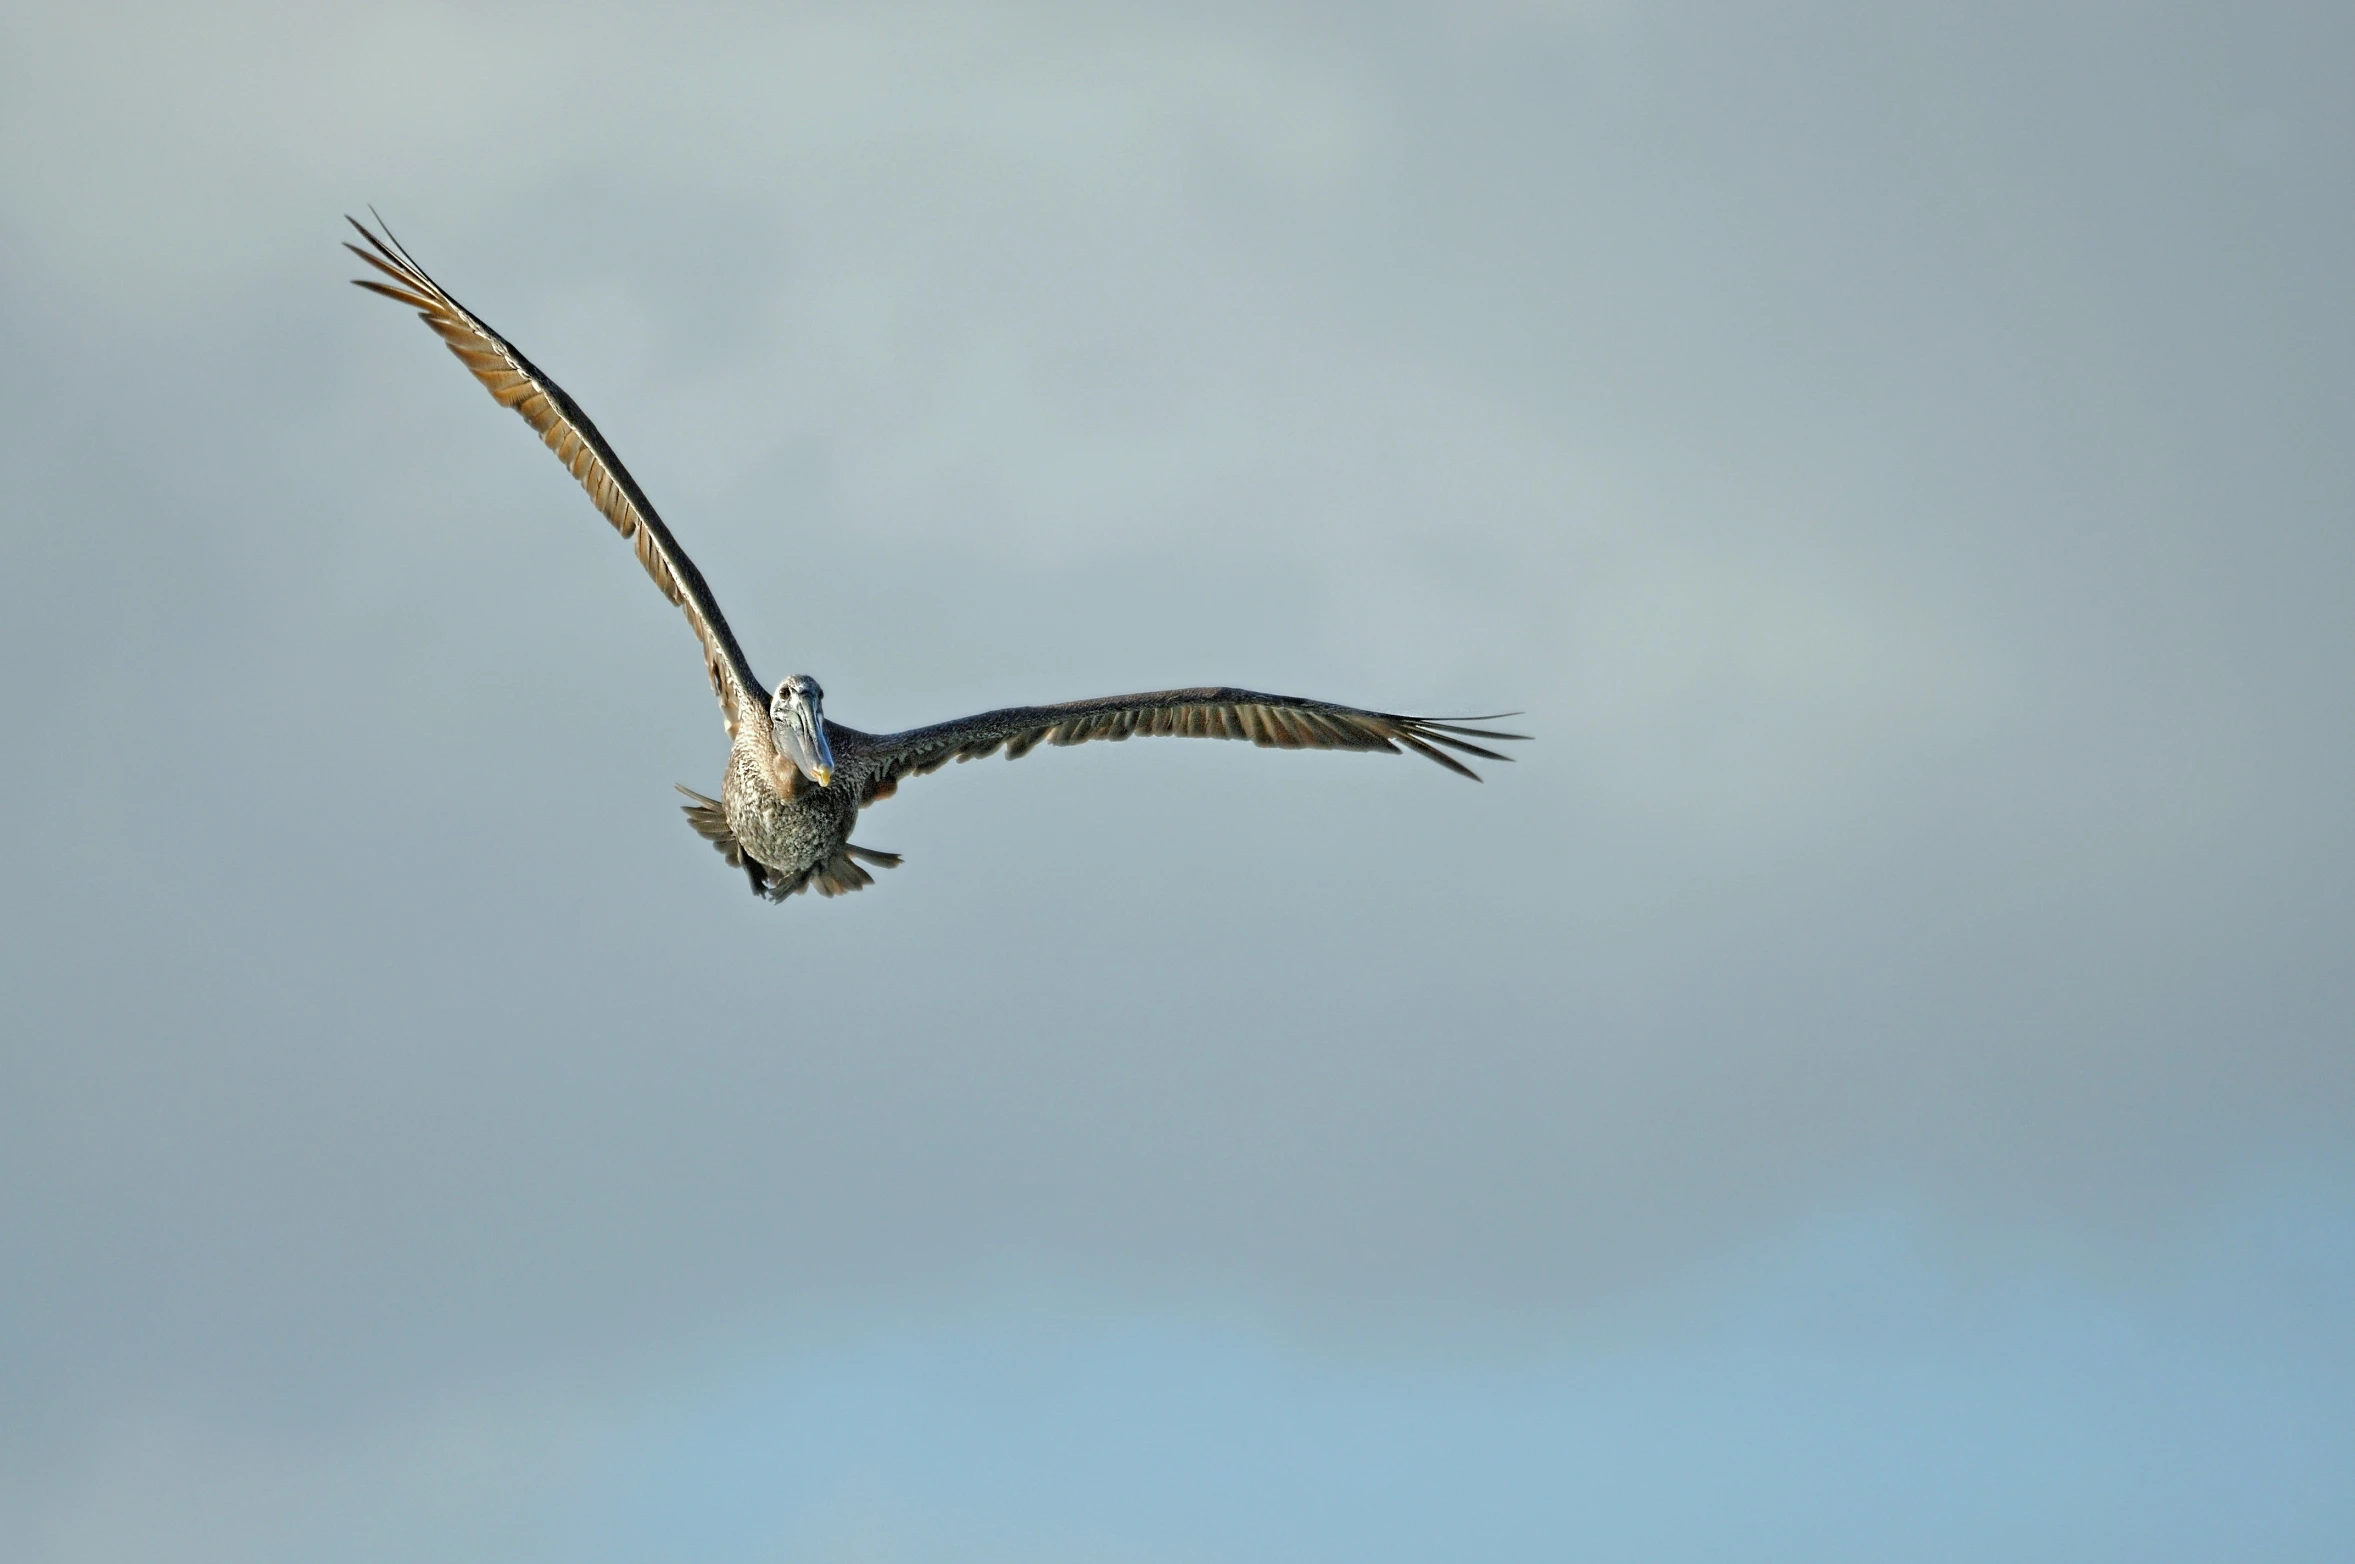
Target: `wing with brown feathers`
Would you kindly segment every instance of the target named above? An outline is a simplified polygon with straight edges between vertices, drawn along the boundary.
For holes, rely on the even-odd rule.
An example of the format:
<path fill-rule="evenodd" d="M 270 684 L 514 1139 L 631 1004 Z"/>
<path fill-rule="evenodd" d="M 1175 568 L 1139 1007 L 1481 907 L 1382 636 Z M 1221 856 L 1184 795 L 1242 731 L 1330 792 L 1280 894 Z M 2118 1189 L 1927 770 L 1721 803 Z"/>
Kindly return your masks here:
<path fill-rule="evenodd" d="M 1042 742 L 1063 745 L 1146 735 L 1246 739 L 1264 747 L 1416 753 L 1475 781 L 1479 775 L 1446 751 L 1451 750 L 1498 762 L 1511 759 L 1470 740 L 1512 741 L 1527 737 L 1448 721 L 1374 712 L 1316 700 L 1227 688 L 1197 688 L 998 710 L 891 735 L 870 735 L 828 724 L 841 781 L 857 788 L 862 805 L 891 795 L 903 777 L 935 771 L 952 760 L 972 760 L 1004 749 L 1009 759 L 1020 758 Z"/>
<path fill-rule="evenodd" d="M 593 423 L 556 383 L 431 279 L 386 228 L 382 235 L 349 218 L 369 247 L 346 243 L 346 247 L 390 281 L 354 279 L 356 285 L 414 308 L 500 404 L 516 409 L 560 459 L 623 538 L 632 542 L 641 565 L 668 599 L 682 609 L 704 647 L 706 668 L 733 738 L 743 709 L 763 710 L 765 697 L 707 584 Z"/>

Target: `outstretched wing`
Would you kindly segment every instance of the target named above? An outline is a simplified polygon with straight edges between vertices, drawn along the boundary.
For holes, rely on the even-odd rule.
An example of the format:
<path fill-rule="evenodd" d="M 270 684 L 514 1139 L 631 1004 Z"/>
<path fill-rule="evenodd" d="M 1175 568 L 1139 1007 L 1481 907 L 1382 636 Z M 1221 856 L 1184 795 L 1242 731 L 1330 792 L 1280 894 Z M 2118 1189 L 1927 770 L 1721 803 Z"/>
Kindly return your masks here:
<path fill-rule="evenodd" d="M 414 308 L 500 404 L 516 409 L 567 467 L 615 529 L 634 544 L 639 562 L 668 599 L 683 610 L 703 646 L 707 670 L 733 738 L 742 712 L 762 709 L 763 693 L 707 584 L 595 426 L 565 392 L 504 339 L 434 282 L 386 229 L 382 236 L 350 218 L 369 248 L 347 243 L 346 247 L 389 280 L 353 279 L 356 285 Z"/>
<path fill-rule="evenodd" d="M 837 761 L 838 783 L 854 786 L 862 805 L 891 795 L 902 778 L 1005 750 L 1009 759 L 1019 758 L 1043 742 L 1062 745 L 1147 735 L 1247 739 L 1263 747 L 1396 752 L 1410 750 L 1475 781 L 1480 778 L 1448 749 L 1497 762 L 1511 759 L 1470 740 L 1510 741 L 1527 737 L 1455 722 L 1368 711 L 1323 701 L 1227 688 L 1197 688 L 999 710 L 890 735 L 868 735 L 829 723 L 829 740 Z"/>

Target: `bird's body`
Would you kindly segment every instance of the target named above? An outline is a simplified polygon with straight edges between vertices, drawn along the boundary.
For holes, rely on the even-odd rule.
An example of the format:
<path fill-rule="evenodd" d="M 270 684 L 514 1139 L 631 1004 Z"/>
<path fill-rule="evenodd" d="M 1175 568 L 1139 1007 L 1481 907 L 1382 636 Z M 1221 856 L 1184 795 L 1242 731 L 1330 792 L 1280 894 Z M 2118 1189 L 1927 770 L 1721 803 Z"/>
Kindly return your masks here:
<path fill-rule="evenodd" d="M 1016 759 L 1041 743 L 1060 745 L 1144 735 L 1242 738 L 1266 747 L 1413 751 L 1469 778 L 1477 775 L 1446 750 L 1507 760 L 1470 739 L 1516 739 L 1522 735 L 1231 688 L 1197 688 L 994 711 L 890 735 L 868 734 L 825 718 L 820 687 L 806 675 L 791 676 L 769 694 L 755 677 L 705 581 L 585 414 L 525 357 L 431 280 L 394 240 L 353 222 L 369 247 L 346 246 L 389 280 L 357 284 L 414 308 L 502 404 L 517 409 L 562 460 L 696 631 L 732 743 L 719 799 L 683 788 L 690 824 L 747 876 L 755 892 L 776 901 L 813 886 L 828 897 L 873 883 L 864 865 L 896 866 L 899 857 L 858 846 L 848 840 L 862 808 L 894 793 L 901 779 L 1002 750 Z"/>
<path fill-rule="evenodd" d="M 848 889 L 867 880 L 850 855 L 849 837 L 860 808 L 850 789 L 812 785 L 769 744 L 764 745 L 757 725 L 747 724 L 745 733 L 732 743 L 720 801 L 722 820 L 742 855 L 771 873 L 752 872 L 756 891 L 771 895 L 767 883 L 772 877 L 783 882 L 776 894 L 783 895 L 802 888 L 813 874 L 822 876 L 821 889 Z"/>

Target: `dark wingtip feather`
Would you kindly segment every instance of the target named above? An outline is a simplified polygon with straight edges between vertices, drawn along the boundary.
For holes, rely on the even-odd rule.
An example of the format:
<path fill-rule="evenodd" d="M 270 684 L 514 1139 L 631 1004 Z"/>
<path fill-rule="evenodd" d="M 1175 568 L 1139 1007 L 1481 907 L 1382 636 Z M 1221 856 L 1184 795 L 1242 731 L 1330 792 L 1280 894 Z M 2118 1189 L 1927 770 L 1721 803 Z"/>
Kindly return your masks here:
<path fill-rule="evenodd" d="M 443 291 L 400 242 L 372 205 L 369 209 L 379 226 L 379 230 L 372 230 L 347 213 L 345 218 L 367 243 L 369 250 L 363 250 L 347 241 L 344 246 L 370 265 L 421 291 L 439 294 Z"/>
<path fill-rule="evenodd" d="M 423 312 L 432 310 L 438 307 L 435 302 L 423 296 L 368 279 L 354 278 L 348 280 L 354 285 Z"/>
<path fill-rule="evenodd" d="M 1445 753 L 1446 749 L 1501 763 L 1511 763 L 1515 758 L 1470 741 L 1474 738 L 1502 741 L 1524 740 L 1529 736 L 1461 724 L 1516 714 L 1502 713 L 1463 719 L 1434 719 L 1393 715 L 1386 718 L 1393 736 L 1412 746 L 1415 751 L 1474 781 L 1485 780 L 1476 772 Z"/>
<path fill-rule="evenodd" d="M 1426 732 L 1420 735 L 1435 743 L 1481 758 L 1502 763 L 1513 763 L 1514 757 L 1497 752 L 1463 739 L 1436 732 Z"/>
<path fill-rule="evenodd" d="M 384 240 L 403 263 L 419 271 L 422 276 L 424 271 L 417 264 L 382 215 L 371 203 L 369 209 L 383 235 Z"/>
<path fill-rule="evenodd" d="M 346 220 L 361 236 L 371 250 L 388 260 L 413 266 L 412 262 L 394 246 L 387 243 L 389 228 L 383 236 L 347 213 Z M 370 259 L 372 264 L 382 264 L 346 241 L 346 245 L 362 255 L 362 259 Z M 371 206 L 371 215 L 377 215 Z M 379 215 L 378 220 L 381 225 L 382 220 Z"/>
<path fill-rule="evenodd" d="M 1399 742 L 1419 754 L 1462 776 L 1478 782 L 1484 780 L 1478 773 L 1411 731 L 1401 731 L 1392 736 Z"/>
<path fill-rule="evenodd" d="M 1469 726 L 1463 724 L 1493 721 L 1521 715 L 1521 712 L 1502 712 L 1477 716 L 1436 719 L 1426 718 L 1412 719 L 1422 728 L 1437 732 L 1461 734 L 1466 736 L 1507 741 L 1530 741 L 1530 735 Z"/>

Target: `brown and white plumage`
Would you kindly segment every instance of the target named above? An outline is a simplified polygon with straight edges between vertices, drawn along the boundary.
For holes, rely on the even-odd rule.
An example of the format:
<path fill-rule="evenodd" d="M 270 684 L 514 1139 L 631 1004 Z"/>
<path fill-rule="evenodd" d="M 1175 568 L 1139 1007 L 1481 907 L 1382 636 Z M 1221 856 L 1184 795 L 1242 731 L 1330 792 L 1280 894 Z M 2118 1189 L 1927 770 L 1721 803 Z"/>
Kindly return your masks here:
<path fill-rule="evenodd" d="M 1175 690 L 992 711 L 891 735 L 873 736 L 833 726 L 833 746 L 845 778 L 861 790 L 862 802 L 889 797 L 902 777 L 930 773 L 952 760 L 978 759 L 1003 749 L 1009 759 L 1019 759 L 1042 743 L 1063 746 L 1144 735 L 1245 739 L 1263 747 L 1417 753 L 1474 781 L 1479 775 L 1445 751 L 1451 749 L 1489 760 L 1510 759 L 1469 739 L 1510 740 L 1521 736 L 1437 720 L 1368 711 L 1323 701 L 1220 687 Z"/>
<path fill-rule="evenodd" d="M 795 674 L 769 694 L 754 675 L 707 584 L 594 425 L 565 392 L 495 331 L 436 284 L 386 229 L 381 235 L 352 219 L 366 246 L 346 245 L 383 278 L 354 279 L 357 285 L 413 308 L 497 401 L 518 411 L 573 474 L 616 530 L 633 543 L 642 567 L 695 629 L 732 743 L 721 799 L 686 790 L 688 822 L 748 878 L 755 893 L 777 901 L 813 886 L 828 897 L 873 883 L 864 865 L 897 866 L 899 857 L 850 844 L 849 833 L 862 807 L 892 795 L 902 779 L 999 751 L 1017 759 L 1037 747 L 1160 735 L 1246 739 L 1264 747 L 1416 753 L 1467 778 L 1479 777 L 1448 750 L 1490 760 L 1510 759 L 1472 740 L 1514 740 L 1523 734 L 1230 688 L 1196 688 L 997 710 L 886 736 L 864 733 L 824 718 L 816 681 Z"/>
<path fill-rule="evenodd" d="M 761 689 L 704 579 L 585 412 L 518 350 L 434 282 L 386 229 L 383 237 L 347 217 L 370 246 L 344 245 L 391 282 L 354 278 L 355 285 L 413 307 L 500 404 L 515 409 L 566 466 L 604 516 L 633 547 L 642 566 L 668 600 L 682 609 L 704 648 L 709 676 L 732 737 L 737 732 L 747 700 L 756 711 L 764 705 Z"/>

